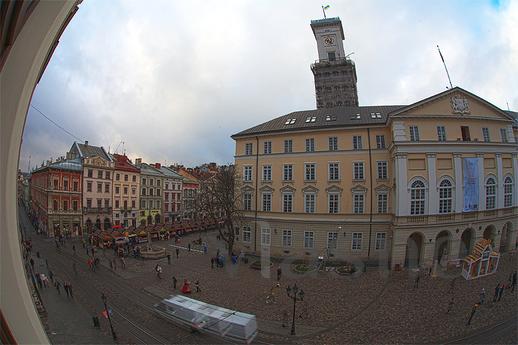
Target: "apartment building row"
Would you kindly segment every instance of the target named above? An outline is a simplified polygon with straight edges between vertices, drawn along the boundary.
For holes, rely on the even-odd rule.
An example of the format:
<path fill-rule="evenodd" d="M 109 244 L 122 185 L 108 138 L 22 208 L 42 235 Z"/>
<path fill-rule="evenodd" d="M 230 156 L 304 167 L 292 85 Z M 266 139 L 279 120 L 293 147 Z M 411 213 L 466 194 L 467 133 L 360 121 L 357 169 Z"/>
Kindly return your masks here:
<path fill-rule="evenodd" d="M 50 236 L 63 235 L 77 236 L 96 229 L 107 230 L 114 228 L 127 228 L 142 225 L 169 223 L 195 217 L 194 205 L 192 201 L 200 184 L 199 180 L 182 167 L 164 167 L 160 163 L 148 164 L 137 158 L 134 163 L 125 155 L 109 153 L 102 147 L 86 143 L 74 143 L 66 156 L 55 162 L 50 162 L 31 172 L 29 180 L 30 198 L 29 207 L 41 230 Z M 186 205 L 183 200 L 188 200 Z"/>

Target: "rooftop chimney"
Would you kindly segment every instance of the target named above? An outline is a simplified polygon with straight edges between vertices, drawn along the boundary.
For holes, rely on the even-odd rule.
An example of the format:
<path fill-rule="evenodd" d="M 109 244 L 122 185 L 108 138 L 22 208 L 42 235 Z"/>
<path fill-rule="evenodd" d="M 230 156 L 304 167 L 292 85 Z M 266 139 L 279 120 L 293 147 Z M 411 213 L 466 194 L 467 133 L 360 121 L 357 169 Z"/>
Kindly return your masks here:
<path fill-rule="evenodd" d="M 159 163 L 155 163 L 155 167 L 158 169 L 162 168 L 161 167 L 161 164 Z"/>
<path fill-rule="evenodd" d="M 136 158 L 135 160 L 135 164 L 138 165 L 142 164 L 142 158 Z"/>
<path fill-rule="evenodd" d="M 85 141 L 85 144 L 83 145 L 88 146 L 88 141 Z"/>

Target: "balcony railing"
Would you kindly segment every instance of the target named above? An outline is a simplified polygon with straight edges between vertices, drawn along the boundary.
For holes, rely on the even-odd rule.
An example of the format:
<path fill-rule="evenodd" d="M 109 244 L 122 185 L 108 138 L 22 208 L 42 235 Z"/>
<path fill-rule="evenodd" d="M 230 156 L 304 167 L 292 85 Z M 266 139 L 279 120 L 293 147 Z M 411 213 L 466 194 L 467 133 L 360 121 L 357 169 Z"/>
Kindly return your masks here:
<path fill-rule="evenodd" d="M 112 207 L 84 207 L 83 209 L 83 213 L 112 213 Z"/>
<path fill-rule="evenodd" d="M 348 58 L 342 57 L 340 57 L 333 60 L 325 59 L 323 59 L 315 60 L 313 64 L 311 64 L 311 69 L 316 68 L 314 67 L 329 66 L 352 65 L 354 65 L 354 62 Z"/>
<path fill-rule="evenodd" d="M 64 215 L 76 214 L 80 215 L 81 214 L 81 210 L 80 209 L 74 210 L 75 209 L 59 210 L 49 209 L 48 212 L 48 214 L 55 214 L 53 215 L 60 214 L 66 214 Z"/>

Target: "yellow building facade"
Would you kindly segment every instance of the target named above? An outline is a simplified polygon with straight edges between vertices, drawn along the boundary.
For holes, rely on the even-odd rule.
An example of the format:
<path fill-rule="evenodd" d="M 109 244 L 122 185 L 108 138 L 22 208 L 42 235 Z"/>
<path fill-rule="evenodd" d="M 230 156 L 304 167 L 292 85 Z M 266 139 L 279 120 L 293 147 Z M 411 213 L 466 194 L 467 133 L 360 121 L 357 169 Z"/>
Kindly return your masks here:
<path fill-rule="evenodd" d="M 394 268 L 432 265 L 436 262 L 444 265 L 466 256 L 478 238 L 492 239 L 495 249 L 503 251 L 515 248 L 518 223 L 518 145 L 516 141 L 517 127 L 511 112 L 504 111 L 468 91 L 457 87 L 409 105 L 388 106 L 335 107 L 291 113 L 233 135 L 236 144 L 235 163 L 241 175 L 244 219 L 238 235 L 238 246 L 245 251 L 280 257 L 301 258 L 323 257 L 352 261 L 375 261 Z"/>

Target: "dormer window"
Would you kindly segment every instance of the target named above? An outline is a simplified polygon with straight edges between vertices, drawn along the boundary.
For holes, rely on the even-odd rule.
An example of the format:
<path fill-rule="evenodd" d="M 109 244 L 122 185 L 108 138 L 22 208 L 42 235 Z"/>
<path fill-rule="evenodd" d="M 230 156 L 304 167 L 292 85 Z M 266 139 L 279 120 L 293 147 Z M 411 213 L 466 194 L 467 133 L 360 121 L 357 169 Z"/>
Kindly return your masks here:
<path fill-rule="evenodd" d="M 350 119 L 357 120 L 361 119 L 360 113 L 358 113 L 356 114 L 350 117 L 352 118 Z"/>
<path fill-rule="evenodd" d="M 309 122 L 314 123 L 316 121 L 316 117 L 314 116 L 311 116 L 307 117 L 305 121 L 307 123 L 311 123 Z"/>
<path fill-rule="evenodd" d="M 294 118 L 288 118 L 285 123 L 285 125 L 291 125 L 295 123 L 296 119 Z"/>
<path fill-rule="evenodd" d="M 336 121 L 336 117 L 331 115 L 326 115 L 326 121 Z"/>

